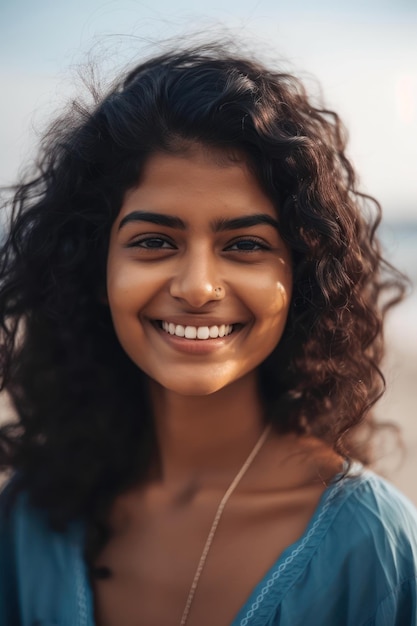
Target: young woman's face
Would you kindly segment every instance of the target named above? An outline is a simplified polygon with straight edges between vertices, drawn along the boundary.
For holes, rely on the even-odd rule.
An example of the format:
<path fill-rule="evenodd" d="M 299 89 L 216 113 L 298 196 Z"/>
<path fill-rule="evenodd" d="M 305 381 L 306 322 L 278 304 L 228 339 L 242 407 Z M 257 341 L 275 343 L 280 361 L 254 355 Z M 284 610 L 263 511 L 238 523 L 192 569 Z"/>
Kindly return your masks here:
<path fill-rule="evenodd" d="M 201 395 L 213 393 L 255 371 L 258 365 L 273 351 L 283 333 L 291 297 L 292 279 L 290 252 L 278 233 L 276 210 L 243 161 L 232 161 L 197 149 L 184 156 L 157 154 L 149 159 L 137 187 L 127 192 L 119 215 L 112 228 L 108 257 L 107 276 L 108 300 L 116 332 L 122 346 L 131 359 L 151 378 L 165 388 L 184 395 Z"/>

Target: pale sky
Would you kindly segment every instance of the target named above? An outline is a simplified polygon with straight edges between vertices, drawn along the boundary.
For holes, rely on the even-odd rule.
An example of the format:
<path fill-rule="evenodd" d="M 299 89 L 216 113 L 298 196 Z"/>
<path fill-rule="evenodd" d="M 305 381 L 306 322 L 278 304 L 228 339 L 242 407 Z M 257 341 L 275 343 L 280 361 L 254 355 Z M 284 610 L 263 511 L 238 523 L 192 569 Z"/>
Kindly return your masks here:
<path fill-rule="evenodd" d="M 291 69 L 302 75 L 314 75 L 321 84 L 326 103 L 341 114 L 348 127 L 351 140 L 349 152 L 359 171 L 364 190 L 377 196 L 383 204 L 386 217 L 417 220 L 417 0 L 314 0 L 234 0 L 208 3 L 197 0 L 70 0 L 0 0 L 0 184 L 12 183 L 19 168 L 34 148 L 36 134 L 68 95 L 77 93 L 74 68 L 85 61 L 89 53 L 108 62 L 109 68 L 151 49 L 149 43 L 199 30 L 216 35 L 222 25 L 231 28 L 236 37 L 254 42 L 263 54 L 287 60 Z"/>

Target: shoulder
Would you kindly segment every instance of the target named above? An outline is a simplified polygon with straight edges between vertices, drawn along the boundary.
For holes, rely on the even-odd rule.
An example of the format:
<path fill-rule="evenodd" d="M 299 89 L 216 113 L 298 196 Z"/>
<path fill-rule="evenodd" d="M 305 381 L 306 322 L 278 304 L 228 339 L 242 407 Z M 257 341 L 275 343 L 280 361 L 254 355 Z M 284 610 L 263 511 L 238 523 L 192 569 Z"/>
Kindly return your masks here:
<path fill-rule="evenodd" d="M 368 470 L 362 470 L 335 482 L 327 491 L 319 511 L 323 518 L 321 532 L 324 545 L 334 544 L 335 555 L 339 555 L 345 559 L 358 559 L 361 568 L 381 567 L 385 572 L 392 570 L 392 576 L 404 576 L 407 572 L 412 576 L 415 572 L 417 561 L 417 511 L 413 504 L 390 483 Z M 361 562 L 364 548 L 368 558 L 365 564 Z"/>
<path fill-rule="evenodd" d="M 336 482 L 329 491 L 328 497 L 330 510 L 334 509 L 333 531 L 342 531 L 348 526 L 350 531 L 347 537 L 351 537 L 352 542 L 367 540 L 372 537 L 376 545 L 382 542 L 386 548 L 397 548 L 405 544 L 409 545 L 411 552 L 409 556 L 417 557 L 417 509 L 399 490 L 381 477 L 368 470 L 362 470 L 356 474 L 354 473 L 341 480 L 340 485 Z"/>
<path fill-rule="evenodd" d="M 24 492 L 14 493 L 13 483 L 6 486 L 0 495 L 0 623 L 6 623 L 12 613 L 14 620 L 18 614 L 21 620 L 9 623 L 32 623 L 25 621 L 25 616 L 42 615 L 50 619 L 61 611 L 68 611 L 71 615 L 72 606 L 78 605 L 76 599 L 85 592 L 85 574 L 82 554 L 83 548 L 83 530 L 80 524 L 70 524 L 65 532 L 57 532 L 50 527 L 46 514 L 30 505 L 28 495 Z"/>
<path fill-rule="evenodd" d="M 235 624 L 249 624 L 249 616 L 256 614 L 267 623 L 282 626 L 332 626 L 339 624 L 345 626 L 395 626 L 417 624 L 417 592 L 416 575 L 417 553 L 417 512 L 413 505 L 389 483 L 371 472 L 354 468 L 347 476 L 336 480 L 326 489 L 313 516 L 302 537 L 285 551 L 257 587 Z"/>
<path fill-rule="evenodd" d="M 326 584 L 327 592 L 332 593 L 335 614 L 342 609 L 350 614 L 349 624 L 379 624 L 383 625 L 415 623 L 417 594 L 417 511 L 413 504 L 390 483 L 368 470 L 362 470 L 355 475 L 351 475 L 333 484 L 325 495 L 319 515 L 323 513 L 322 528 L 318 529 L 319 545 L 305 572 L 310 580 L 320 581 L 320 585 Z M 318 585 L 314 590 L 316 597 L 321 597 Z"/>
<path fill-rule="evenodd" d="M 0 495 L 0 536 L 3 544 L 7 542 L 16 548 L 23 545 L 29 549 L 25 554 L 26 558 L 34 557 L 37 552 L 36 546 L 42 546 L 43 551 L 46 545 L 55 545 L 71 541 L 73 533 L 70 529 L 67 533 L 57 533 L 50 526 L 46 512 L 31 505 L 27 492 L 19 489 L 14 480 L 13 480 L 4 487 Z"/>
<path fill-rule="evenodd" d="M 15 558 L 20 559 L 24 553 L 25 564 L 32 561 L 38 563 L 46 560 L 48 556 L 59 555 L 78 550 L 83 540 L 83 529 L 81 524 L 75 523 L 69 524 L 65 531 L 59 532 L 53 529 L 49 523 L 47 513 L 31 505 L 28 494 L 24 491 L 17 490 L 13 480 L 0 492 L 0 545 L 7 548 L 10 553 L 13 548 Z"/>
<path fill-rule="evenodd" d="M 417 623 L 417 510 L 393 485 L 369 471 L 361 470 L 335 481 L 326 491 L 305 533 L 300 541 L 282 555 L 268 582 L 273 591 L 271 601 L 275 601 L 275 624 L 299 626 L 307 623 L 311 626 L 332 626 L 337 623 L 346 626 L 389 626 Z"/>

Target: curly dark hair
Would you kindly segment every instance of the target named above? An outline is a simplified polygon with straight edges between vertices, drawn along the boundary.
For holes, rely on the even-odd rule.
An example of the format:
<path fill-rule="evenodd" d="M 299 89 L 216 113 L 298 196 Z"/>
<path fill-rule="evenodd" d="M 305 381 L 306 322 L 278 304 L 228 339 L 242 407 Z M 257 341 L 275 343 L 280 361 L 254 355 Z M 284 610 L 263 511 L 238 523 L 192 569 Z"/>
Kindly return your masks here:
<path fill-rule="evenodd" d="M 380 219 L 380 204 L 357 190 L 354 171 L 345 153 L 346 137 L 338 115 L 313 104 L 299 79 L 213 44 L 164 54 L 136 66 L 90 107 L 78 104 L 52 125 L 41 146 L 36 173 L 15 188 L 9 228 L 0 251 L 0 280 L 1 374 L 3 387 L 9 393 L 18 416 L 17 423 L 6 425 L 0 431 L 0 467 L 13 469 L 35 505 L 46 509 L 57 528 L 76 517 L 99 521 L 117 494 L 145 478 L 156 447 L 145 377 L 123 352 L 115 335 L 108 307 L 104 304 L 106 257 L 111 226 L 118 214 L 126 191 L 137 184 L 146 161 L 153 153 L 182 153 L 196 142 L 207 147 L 243 153 L 252 172 L 278 211 L 281 235 L 292 251 L 294 279 L 293 296 L 285 333 L 273 354 L 260 366 L 260 383 L 268 417 L 280 430 L 314 434 L 328 442 L 345 457 L 369 462 L 369 440 L 359 436 L 361 424 L 373 425 L 371 408 L 383 391 L 384 381 L 379 368 L 383 350 L 382 325 L 384 311 L 402 296 L 402 277 L 382 259 L 375 231 Z"/>

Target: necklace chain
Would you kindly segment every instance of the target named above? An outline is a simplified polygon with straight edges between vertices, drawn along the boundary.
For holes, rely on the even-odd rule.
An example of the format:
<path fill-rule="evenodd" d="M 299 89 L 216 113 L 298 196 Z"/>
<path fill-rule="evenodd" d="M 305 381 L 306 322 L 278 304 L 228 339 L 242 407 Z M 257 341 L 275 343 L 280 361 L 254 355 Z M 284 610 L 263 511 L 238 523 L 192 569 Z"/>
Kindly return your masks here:
<path fill-rule="evenodd" d="M 265 429 L 247 458 L 233 480 L 223 496 L 218 507 L 212 524 L 210 529 L 202 552 L 198 564 L 189 592 L 182 615 L 180 626 L 184 626 L 187 623 L 191 607 L 199 582 L 203 570 L 220 520 L 226 505 L 229 499 L 259 452 L 266 440 L 271 429 L 271 425 L 268 425 Z"/>

